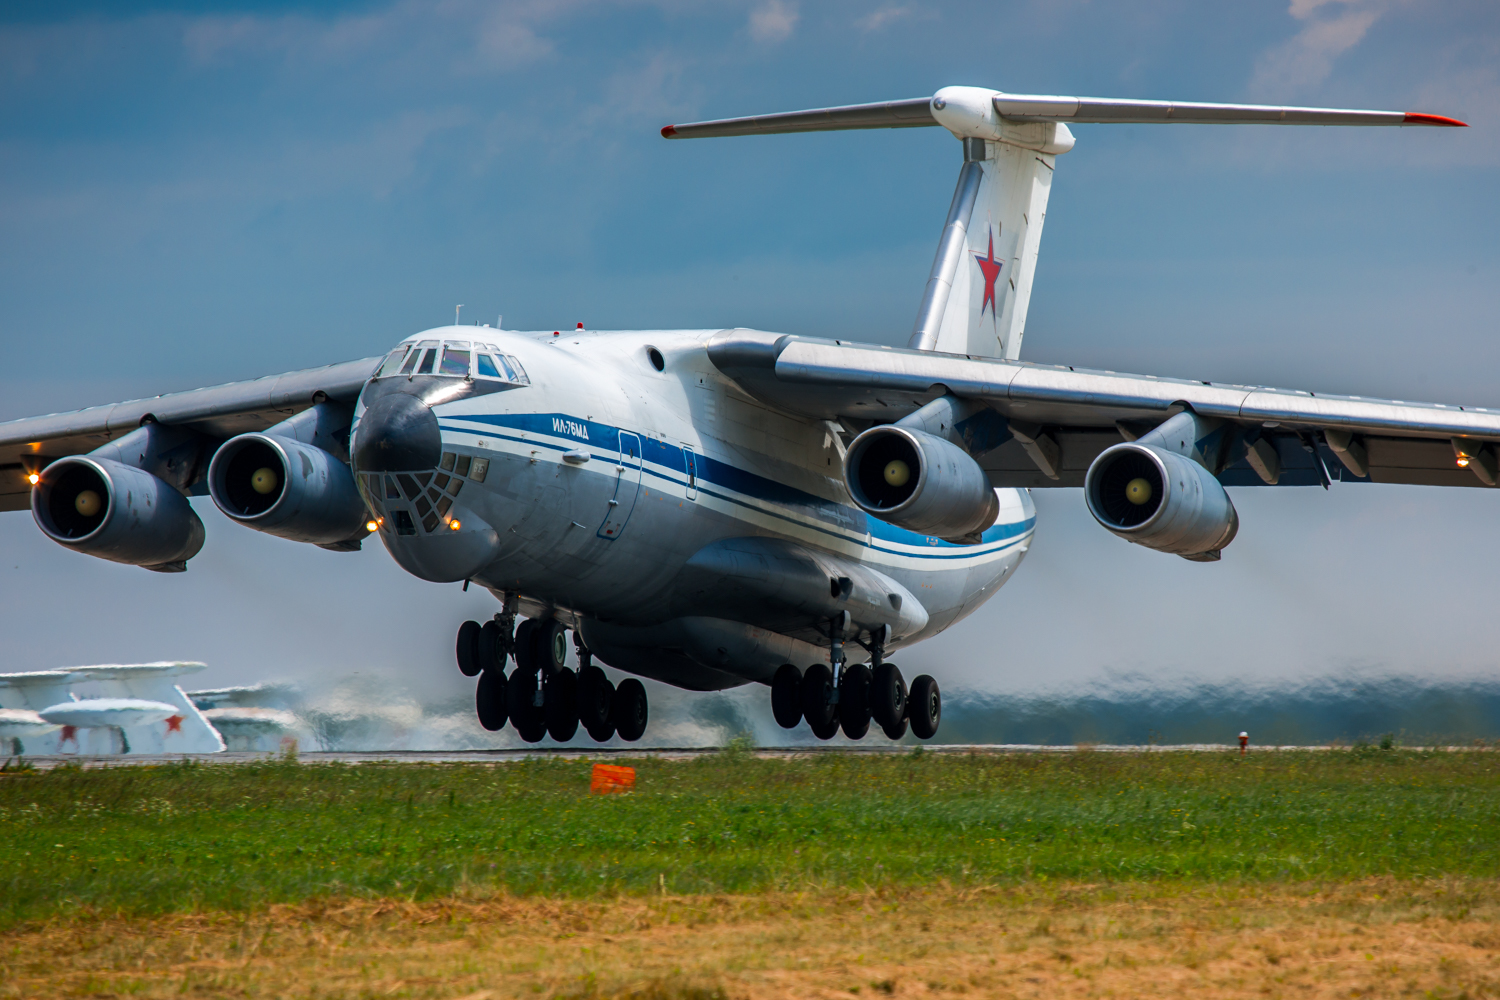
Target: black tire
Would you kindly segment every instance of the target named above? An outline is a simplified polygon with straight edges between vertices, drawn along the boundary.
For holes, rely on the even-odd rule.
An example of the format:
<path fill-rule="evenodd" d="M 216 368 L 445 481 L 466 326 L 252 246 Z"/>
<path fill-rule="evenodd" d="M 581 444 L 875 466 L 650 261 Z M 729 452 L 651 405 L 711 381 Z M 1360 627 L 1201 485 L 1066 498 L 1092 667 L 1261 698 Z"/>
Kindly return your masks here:
<path fill-rule="evenodd" d="M 458 631 L 455 650 L 457 663 L 462 674 L 468 677 L 473 677 L 479 674 L 483 668 L 479 655 L 479 642 L 481 627 L 478 623 L 471 620 L 463 622 Z"/>
<path fill-rule="evenodd" d="M 883 725 L 882 730 L 889 740 L 895 741 L 899 741 L 906 735 L 908 728 L 908 724 L 907 720 L 903 718 L 893 725 Z"/>
<path fill-rule="evenodd" d="M 812 664 L 803 674 L 800 691 L 802 712 L 811 729 L 816 733 L 827 730 L 837 717 L 837 706 L 832 697 L 833 692 L 831 671 L 824 664 Z"/>
<path fill-rule="evenodd" d="M 905 727 L 902 723 L 906 716 L 907 688 L 899 670 L 893 663 L 883 663 L 873 671 L 870 692 L 870 705 L 873 719 L 889 734 L 898 727 L 904 736 Z"/>
<path fill-rule="evenodd" d="M 534 630 L 532 640 L 538 665 L 550 672 L 557 672 L 565 667 L 569 647 L 567 626 L 556 620 L 548 620 L 538 623 Z"/>
<path fill-rule="evenodd" d="M 593 741 L 601 743 L 606 742 L 615 736 L 614 724 L 610 723 L 602 726 L 587 729 L 588 734 Z"/>
<path fill-rule="evenodd" d="M 921 675 L 913 680 L 908 705 L 908 715 L 912 731 L 919 739 L 928 740 L 935 736 L 940 724 L 941 716 L 941 697 L 937 682 L 930 675 Z"/>
<path fill-rule="evenodd" d="M 503 671 L 507 661 L 502 627 L 497 622 L 491 621 L 484 624 L 478 631 L 476 654 L 476 668 L 485 671 Z"/>
<path fill-rule="evenodd" d="M 821 740 L 827 740 L 831 739 L 839 733 L 840 727 L 840 722 L 836 714 L 826 725 L 818 726 L 809 725 L 814 736 Z"/>
<path fill-rule="evenodd" d="M 532 635 L 538 621 L 531 619 L 526 619 L 519 623 L 516 628 L 513 646 L 515 662 L 518 670 L 532 671 L 537 667 L 536 658 L 533 654 Z"/>
<path fill-rule="evenodd" d="M 579 671 L 578 686 L 578 713 L 580 724 L 592 734 L 607 729 L 612 737 L 611 709 L 615 693 L 614 685 L 610 682 L 602 669 L 589 664 Z"/>
<path fill-rule="evenodd" d="M 644 734 L 648 721 L 648 705 L 646 692 L 642 683 L 634 678 L 627 678 L 616 687 L 612 710 L 612 717 L 618 737 L 628 742 L 638 741 Z"/>
<path fill-rule="evenodd" d="M 778 725 L 785 729 L 795 728 L 802 721 L 801 692 L 802 672 L 793 664 L 784 664 L 776 670 L 771 685 L 771 696 L 773 715 Z"/>
<path fill-rule="evenodd" d="M 537 671 L 518 668 L 511 673 L 507 686 L 507 703 L 510 721 L 522 738 L 530 742 L 537 742 L 545 731 L 546 720 L 543 707 L 535 705 L 535 695 L 538 689 L 539 677 Z"/>
<path fill-rule="evenodd" d="M 552 674 L 546 684 L 546 710 L 547 730 L 554 740 L 565 743 L 575 737 L 579 724 L 577 697 L 577 676 L 572 669 L 565 667 Z"/>
<path fill-rule="evenodd" d="M 838 713 L 841 727 L 847 738 L 854 740 L 860 740 L 867 734 L 872 716 L 870 705 L 871 672 L 865 664 L 855 664 L 844 669 L 840 680 Z"/>
<path fill-rule="evenodd" d="M 507 703 L 508 689 L 508 682 L 505 674 L 499 670 L 487 670 L 482 672 L 476 691 L 476 709 L 480 723 L 485 730 L 493 732 L 502 729 L 506 724 L 509 712 Z"/>

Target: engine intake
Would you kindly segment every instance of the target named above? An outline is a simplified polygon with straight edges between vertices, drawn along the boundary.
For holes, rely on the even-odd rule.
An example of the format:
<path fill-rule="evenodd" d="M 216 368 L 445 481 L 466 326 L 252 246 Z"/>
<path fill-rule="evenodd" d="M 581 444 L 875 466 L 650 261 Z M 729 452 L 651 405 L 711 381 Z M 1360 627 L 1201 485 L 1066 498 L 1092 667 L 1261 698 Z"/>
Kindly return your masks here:
<path fill-rule="evenodd" d="M 1222 485 L 1206 468 L 1193 460 L 1162 448 L 1137 442 L 1116 445 L 1100 453 L 1088 470 L 1085 481 L 1085 497 L 1091 513 L 1106 529 L 1128 541 L 1197 561 L 1217 560 L 1219 551 L 1233 540 L 1238 530 L 1238 515 Z"/>
<path fill-rule="evenodd" d="M 46 535 L 62 545 L 96 557 L 164 572 L 185 570 L 185 563 L 201 549 L 205 538 L 204 526 L 186 499 L 176 488 L 149 472 L 109 459 L 74 455 L 54 462 L 43 471 L 30 499 L 35 522 Z"/>
<path fill-rule="evenodd" d="M 884 425 L 868 429 L 856 437 L 848 447 L 843 476 L 852 499 L 865 513 L 909 530 L 954 541 L 974 542 L 981 532 L 993 525 L 999 513 L 998 499 L 983 469 L 959 446 L 927 432 L 897 425 Z"/>
<path fill-rule="evenodd" d="M 339 545 L 363 537 L 367 512 L 349 468 L 335 456 L 318 447 L 280 435 L 268 433 L 246 433 L 229 440 L 218 449 L 209 468 L 209 491 L 217 507 L 232 519 L 248 527 L 291 540 L 321 545 Z"/>

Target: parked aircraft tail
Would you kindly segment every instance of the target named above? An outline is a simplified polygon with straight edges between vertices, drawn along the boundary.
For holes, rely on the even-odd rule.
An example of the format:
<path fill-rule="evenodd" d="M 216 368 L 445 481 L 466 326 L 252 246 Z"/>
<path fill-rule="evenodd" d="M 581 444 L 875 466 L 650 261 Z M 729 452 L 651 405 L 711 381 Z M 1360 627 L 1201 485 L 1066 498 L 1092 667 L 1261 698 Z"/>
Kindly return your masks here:
<path fill-rule="evenodd" d="M 948 87 L 927 98 L 665 126 L 661 134 L 669 139 L 857 129 L 941 126 L 963 141 L 964 163 L 908 346 L 914 349 L 1015 359 L 1019 356 L 1056 157 L 1075 145 L 1067 123 L 1138 123 L 1464 126 L 1453 118 L 1419 113 L 1016 95 L 976 87 Z"/>

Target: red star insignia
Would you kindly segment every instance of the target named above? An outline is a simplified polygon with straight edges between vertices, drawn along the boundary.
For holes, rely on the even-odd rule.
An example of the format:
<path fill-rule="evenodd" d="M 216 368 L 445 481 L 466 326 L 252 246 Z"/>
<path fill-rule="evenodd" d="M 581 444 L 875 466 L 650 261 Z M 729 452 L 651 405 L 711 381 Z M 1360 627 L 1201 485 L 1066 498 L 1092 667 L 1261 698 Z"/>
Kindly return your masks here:
<path fill-rule="evenodd" d="M 988 253 L 984 257 L 974 254 L 975 259 L 983 274 L 985 283 L 984 297 L 981 308 L 981 315 L 987 306 L 994 317 L 996 312 L 996 299 L 995 284 L 1003 265 L 1003 261 L 996 261 L 993 254 L 993 230 L 989 236 Z"/>
<path fill-rule="evenodd" d="M 183 721 L 183 717 L 177 715 L 173 715 L 165 720 L 167 724 L 167 732 L 181 732 L 181 725 Z"/>

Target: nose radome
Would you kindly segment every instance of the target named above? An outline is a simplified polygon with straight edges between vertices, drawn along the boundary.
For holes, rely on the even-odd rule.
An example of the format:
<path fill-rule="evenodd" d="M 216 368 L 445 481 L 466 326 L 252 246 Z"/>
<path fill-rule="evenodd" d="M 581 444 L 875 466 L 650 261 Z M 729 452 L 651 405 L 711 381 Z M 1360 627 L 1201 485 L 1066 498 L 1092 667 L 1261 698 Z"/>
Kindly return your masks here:
<path fill-rule="evenodd" d="M 440 430 L 436 416 L 426 404 L 412 395 L 397 392 L 384 395 L 371 403 L 359 420 L 355 442 L 355 468 L 360 471 L 405 471 L 435 468 L 439 464 L 442 448 Z"/>

